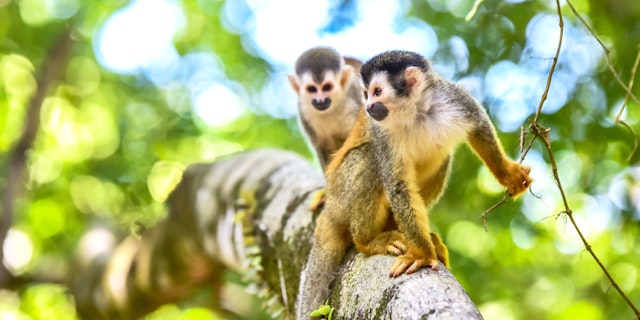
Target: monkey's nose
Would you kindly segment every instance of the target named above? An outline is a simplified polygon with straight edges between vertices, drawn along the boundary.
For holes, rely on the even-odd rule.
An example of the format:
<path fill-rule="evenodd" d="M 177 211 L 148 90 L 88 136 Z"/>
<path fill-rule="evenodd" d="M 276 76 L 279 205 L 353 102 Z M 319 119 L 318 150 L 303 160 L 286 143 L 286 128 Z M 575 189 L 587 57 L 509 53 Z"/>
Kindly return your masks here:
<path fill-rule="evenodd" d="M 366 108 L 367 113 L 377 121 L 381 121 L 387 117 L 388 113 L 388 109 L 383 104 L 379 102 L 375 102 L 375 103 L 368 105 Z"/>
<path fill-rule="evenodd" d="M 328 96 L 327 98 L 321 99 L 312 99 L 312 105 L 318 110 L 322 111 L 328 109 L 331 104 L 331 100 Z"/>

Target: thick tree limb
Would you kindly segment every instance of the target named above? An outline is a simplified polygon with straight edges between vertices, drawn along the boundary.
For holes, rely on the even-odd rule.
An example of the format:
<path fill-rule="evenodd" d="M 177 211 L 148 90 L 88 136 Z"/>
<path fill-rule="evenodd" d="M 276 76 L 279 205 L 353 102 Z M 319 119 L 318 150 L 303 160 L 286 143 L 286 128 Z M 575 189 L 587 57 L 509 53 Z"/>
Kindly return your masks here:
<path fill-rule="evenodd" d="M 225 268 L 235 270 L 245 275 L 263 297 L 272 315 L 279 318 L 293 318 L 300 273 L 309 253 L 313 228 L 313 214 L 309 209 L 314 193 L 325 185 L 322 175 L 302 158 L 289 152 L 265 149 L 238 154 L 211 164 L 192 165 L 186 171 L 181 182 L 168 200 L 169 216 L 138 239 L 131 237 L 120 244 L 110 256 L 79 264 L 80 271 L 73 288 L 79 312 L 84 319 L 107 318 L 133 318 L 141 316 L 164 303 L 175 302 L 185 298 L 196 288 L 219 283 L 219 277 Z M 460 285 L 444 267 L 436 272 L 424 269 L 414 274 L 391 279 L 386 275 L 395 258 L 388 256 L 365 257 L 352 250 L 341 267 L 329 303 L 336 308 L 334 319 L 380 318 L 385 319 L 482 319 L 480 314 Z"/>

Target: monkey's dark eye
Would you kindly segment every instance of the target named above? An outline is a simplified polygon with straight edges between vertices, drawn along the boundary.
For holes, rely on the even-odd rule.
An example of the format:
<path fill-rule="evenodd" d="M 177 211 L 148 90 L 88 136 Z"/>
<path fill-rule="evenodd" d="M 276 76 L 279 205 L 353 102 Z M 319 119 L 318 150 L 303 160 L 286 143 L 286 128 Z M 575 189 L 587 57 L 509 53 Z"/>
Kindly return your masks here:
<path fill-rule="evenodd" d="M 380 88 L 375 88 L 374 90 L 374 94 L 375 96 L 379 96 L 381 95 L 382 89 Z"/>
<path fill-rule="evenodd" d="M 332 89 L 332 85 L 330 84 L 326 84 L 322 87 L 322 91 L 326 92 L 331 90 Z"/>
<path fill-rule="evenodd" d="M 308 88 L 307 86 L 307 91 L 310 93 L 315 93 L 317 92 L 317 88 L 314 86 L 309 86 Z"/>

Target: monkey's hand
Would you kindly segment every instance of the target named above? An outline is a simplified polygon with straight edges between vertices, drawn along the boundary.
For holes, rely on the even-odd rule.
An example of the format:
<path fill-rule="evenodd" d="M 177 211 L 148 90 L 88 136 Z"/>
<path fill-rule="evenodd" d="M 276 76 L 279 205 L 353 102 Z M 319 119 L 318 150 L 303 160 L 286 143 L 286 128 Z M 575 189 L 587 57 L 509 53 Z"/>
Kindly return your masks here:
<path fill-rule="evenodd" d="M 506 168 L 506 173 L 499 178 L 499 182 L 508 189 L 508 195 L 511 197 L 517 197 L 527 189 L 531 185 L 532 180 L 529 176 L 530 168 L 515 162 L 510 162 Z"/>
<path fill-rule="evenodd" d="M 404 273 L 410 274 L 416 271 L 422 267 L 428 267 L 434 270 L 438 270 L 438 260 L 434 251 L 426 255 L 420 250 L 416 248 L 409 248 L 405 253 L 397 257 L 390 271 L 389 276 L 394 278 L 399 276 Z"/>

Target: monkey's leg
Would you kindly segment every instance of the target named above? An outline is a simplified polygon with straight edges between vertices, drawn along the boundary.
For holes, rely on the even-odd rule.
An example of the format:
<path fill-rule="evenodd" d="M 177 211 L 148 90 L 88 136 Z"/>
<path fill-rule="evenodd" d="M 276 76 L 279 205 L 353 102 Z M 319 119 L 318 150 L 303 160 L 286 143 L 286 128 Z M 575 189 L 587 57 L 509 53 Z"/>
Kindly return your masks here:
<path fill-rule="evenodd" d="M 383 158 L 379 160 L 380 172 L 385 172 L 381 177 L 388 196 L 390 207 L 394 215 L 394 219 L 400 231 L 406 239 L 407 247 L 404 253 L 398 256 L 390 272 L 390 276 L 396 277 L 404 273 L 410 274 L 422 267 L 428 267 L 436 271 L 438 267 L 437 253 L 430 234 L 428 214 L 415 179 L 416 174 L 412 170 L 412 166 L 393 163 L 393 159 Z M 393 168 L 403 168 L 403 170 L 397 170 Z M 391 153 L 381 153 L 390 155 Z"/>
<path fill-rule="evenodd" d="M 435 247 L 436 253 L 438 260 L 444 264 L 447 268 L 450 267 L 448 249 L 441 239 L 439 235 L 437 233 L 431 232 L 430 235 L 433 243 Z"/>
<path fill-rule="evenodd" d="M 296 319 L 310 319 L 309 314 L 323 304 L 329 294 L 330 285 L 333 279 L 338 266 L 345 254 L 347 248 L 350 243 L 349 235 L 346 228 L 334 223 L 331 217 L 333 212 L 324 212 L 318 217 L 315 229 L 313 243 L 307 263 L 301 274 L 300 283 L 297 300 L 296 313 Z"/>
<path fill-rule="evenodd" d="M 378 157 L 376 160 L 379 172 L 384 173 L 380 175 L 396 225 L 406 240 L 407 247 L 402 254 L 398 256 L 389 273 L 390 277 L 396 277 L 404 273 L 412 273 L 423 267 L 428 267 L 435 270 L 439 267 L 435 248 L 430 235 L 428 215 L 415 179 L 416 175 L 411 164 L 403 164 L 400 159 L 396 158 L 386 144 L 376 144 Z"/>

